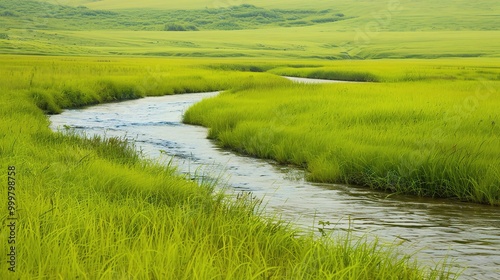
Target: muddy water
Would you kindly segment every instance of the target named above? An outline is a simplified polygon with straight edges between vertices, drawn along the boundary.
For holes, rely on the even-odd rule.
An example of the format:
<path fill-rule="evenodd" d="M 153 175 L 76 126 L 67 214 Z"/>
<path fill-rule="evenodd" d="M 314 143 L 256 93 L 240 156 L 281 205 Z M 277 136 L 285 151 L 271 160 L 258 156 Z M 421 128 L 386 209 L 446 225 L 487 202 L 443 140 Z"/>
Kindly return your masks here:
<path fill-rule="evenodd" d="M 467 268 L 462 275 L 461 279 L 500 279 L 500 208 L 439 200 L 432 200 L 401 196 L 389 196 L 385 193 L 349 186 L 306 182 L 302 170 L 277 165 L 271 162 L 237 155 L 218 148 L 214 142 L 206 139 L 207 130 L 202 127 L 181 124 L 182 114 L 188 107 L 204 98 L 212 97 L 218 93 L 200 93 L 148 98 L 111 104 L 107 104 L 76 110 L 68 110 L 59 115 L 50 116 L 53 130 L 67 125 L 90 134 L 126 137 L 133 139 L 147 157 L 174 157 L 174 162 L 182 173 L 187 173 L 191 176 L 210 174 L 217 176 L 221 174 L 232 190 L 250 192 L 264 201 L 268 215 L 278 215 L 304 228 L 317 230 L 319 221 L 328 221 L 332 223 L 329 227 L 339 231 L 350 227 L 355 233 L 377 236 L 384 242 L 402 242 L 401 248 L 410 252 L 418 251 L 416 258 L 429 264 L 441 261 L 446 257 L 454 259 L 458 268 Z"/>

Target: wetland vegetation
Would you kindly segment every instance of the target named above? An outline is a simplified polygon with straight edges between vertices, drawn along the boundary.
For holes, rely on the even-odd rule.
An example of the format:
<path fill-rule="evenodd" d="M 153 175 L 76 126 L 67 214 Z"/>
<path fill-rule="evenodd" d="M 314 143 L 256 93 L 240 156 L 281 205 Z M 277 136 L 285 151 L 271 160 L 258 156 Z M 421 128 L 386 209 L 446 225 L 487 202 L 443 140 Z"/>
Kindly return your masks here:
<path fill-rule="evenodd" d="M 18 185 L 17 278 L 71 278 L 254 279 L 442 279 L 458 277 L 442 263 L 428 268 L 397 252 L 397 248 L 346 235 L 315 237 L 313 233 L 298 232 L 292 225 L 278 219 L 264 217 L 263 208 L 249 194 L 231 198 L 214 189 L 217 182 L 196 183 L 175 173 L 174 165 L 141 157 L 127 141 L 49 131 L 46 114 L 58 114 L 64 109 L 149 96 L 223 90 L 220 95 L 197 104 L 186 113 L 185 122 L 210 127 L 210 136 L 227 149 L 308 169 L 310 181 L 356 184 L 393 192 L 500 205 L 500 96 L 498 7 L 492 7 L 490 1 L 362 1 L 362 5 L 343 0 L 333 6 L 327 1 L 212 1 L 190 0 L 165 7 L 163 1 L 81 1 L 52 1 L 0 1 L 0 156 L 3 170 L 16 165 Z M 311 85 L 293 83 L 280 75 L 355 81 L 367 83 Z M 13 276 L 7 269 L 1 269 L 1 279 Z M 0 246 L 0 254 L 7 255 L 7 246 Z M 1 231 L 2 240 L 8 239 L 8 232 Z M 7 212 L 0 213 L 6 222 Z"/>
<path fill-rule="evenodd" d="M 495 66 L 500 60 L 486 61 L 473 60 L 401 61 L 335 62 L 324 67 L 308 68 L 278 68 L 269 71 L 286 75 L 361 81 L 379 81 L 369 83 L 309 85 L 305 84 L 295 85 L 288 81 L 270 84 L 265 88 L 245 87 L 225 92 L 221 96 L 195 104 L 185 115 L 185 121 L 210 127 L 210 137 L 217 139 L 222 146 L 255 156 L 274 159 L 283 164 L 294 164 L 308 169 L 310 179 L 315 181 L 352 184 L 384 189 L 391 192 L 408 193 L 424 196 L 455 198 L 462 200 L 496 205 L 500 203 L 500 172 L 499 165 L 500 129 L 498 125 L 500 100 L 498 94 L 500 69 Z"/>
<path fill-rule="evenodd" d="M 203 62 L 196 60 L 182 60 L 162 61 L 155 70 L 148 70 L 152 59 L 43 57 L 1 56 L 1 78 L 1 156 L 4 167 L 15 165 L 18 172 L 17 201 L 19 209 L 18 248 L 19 263 L 16 274 L 23 278 L 59 276 L 65 278 L 165 278 L 169 279 L 216 278 L 242 279 L 251 278 L 368 278 L 385 279 L 393 277 L 410 279 L 429 278 L 446 278 L 454 275 L 441 265 L 432 270 L 422 267 L 406 256 L 395 257 L 396 251 L 385 246 L 348 236 L 316 238 L 313 234 L 298 232 L 286 222 L 264 217 L 258 202 L 246 194 L 232 200 L 213 188 L 216 182 L 204 182 L 200 185 L 175 173 L 175 167 L 140 158 L 131 145 L 116 138 L 107 139 L 50 131 L 44 112 L 56 113 L 62 108 L 140 97 L 147 94 L 168 94 L 236 87 L 242 83 L 250 85 L 283 83 L 282 78 L 269 74 L 206 70 Z M 11 276 L 6 268 L 0 272 L 5 277 Z M 152 88 L 143 88 L 145 79 Z M 2 238 L 6 238 L 7 232 L 2 231 Z"/>

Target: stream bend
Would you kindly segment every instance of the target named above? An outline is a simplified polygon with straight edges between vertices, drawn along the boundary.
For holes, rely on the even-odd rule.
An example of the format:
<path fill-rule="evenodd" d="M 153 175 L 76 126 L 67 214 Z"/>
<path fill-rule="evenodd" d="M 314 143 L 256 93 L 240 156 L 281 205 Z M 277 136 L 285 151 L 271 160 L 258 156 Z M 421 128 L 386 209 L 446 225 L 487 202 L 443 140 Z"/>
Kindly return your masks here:
<path fill-rule="evenodd" d="M 336 230 L 349 228 L 357 233 L 377 237 L 383 241 L 392 242 L 403 242 L 401 248 L 410 252 L 419 251 L 415 256 L 424 263 L 433 264 L 447 257 L 455 261 L 460 268 L 467 268 L 461 277 L 468 279 L 500 279 L 500 209 L 490 206 L 404 196 L 389 196 L 385 193 L 357 187 L 332 184 L 318 184 L 305 181 L 303 171 L 264 160 L 241 156 L 217 147 L 214 142 L 206 139 L 207 129 L 203 127 L 186 125 L 181 122 L 182 115 L 189 106 L 203 99 L 215 96 L 217 92 L 147 97 L 146 98 L 118 103 L 104 104 L 76 110 L 67 110 L 58 115 L 50 116 L 52 130 L 69 126 L 90 135 L 126 137 L 136 142 L 137 147 L 148 157 L 160 157 L 165 153 L 174 157 L 174 164 L 178 166 L 179 172 L 191 174 L 222 174 L 232 190 L 250 192 L 263 200 L 269 215 L 279 215 L 283 219 L 292 222 L 305 229 L 318 228 L 318 221 L 329 221 Z M 300 78 L 289 78 L 297 82 L 319 82 Z"/>

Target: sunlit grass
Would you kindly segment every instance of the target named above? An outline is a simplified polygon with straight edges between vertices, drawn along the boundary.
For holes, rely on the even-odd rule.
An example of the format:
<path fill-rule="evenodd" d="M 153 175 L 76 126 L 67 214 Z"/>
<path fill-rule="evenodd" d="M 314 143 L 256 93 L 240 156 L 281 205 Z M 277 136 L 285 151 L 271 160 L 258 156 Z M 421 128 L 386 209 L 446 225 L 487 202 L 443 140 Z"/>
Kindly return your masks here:
<path fill-rule="evenodd" d="M 257 76 L 269 79 L 279 80 L 270 74 L 227 72 L 213 70 L 206 67 L 195 67 L 193 63 L 202 64 L 207 64 L 207 60 L 172 60 L 140 59 L 136 60 L 112 58 L 96 58 L 92 59 L 80 58 L 51 58 L 37 57 L 25 58 L 4 56 L 1 63 L 5 63 L 3 77 L 5 81 L 4 86 L 24 90 L 32 97 L 36 105 L 48 113 L 59 113 L 62 108 L 69 108 L 106 102 L 138 98 L 146 96 L 157 96 L 170 94 L 213 91 L 230 88 L 248 79 L 260 82 Z"/>
<path fill-rule="evenodd" d="M 268 9 L 297 9 L 346 14 L 347 20 L 321 23 L 316 15 L 301 19 L 307 26 L 297 27 L 288 20 L 255 24 L 259 18 L 253 18 L 242 27 L 259 29 L 226 31 L 226 26 L 205 26 L 205 30 L 193 32 L 164 32 L 166 20 L 149 19 L 147 15 L 181 10 L 229 9 L 242 1 L 164 1 L 156 0 L 134 1 L 48 1 L 57 4 L 85 5 L 92 9 L 122 10 L 125 17 L 109 17 L 101 21 L 94 20 L 92 11 L 58 13 L 55 7 L 17 14 L 4 10 L 9 1 L 0 1 L 0 52 L 14 54 L 103 56 L 98 58 L 0 56 L 0 157 L 3 167 L 15 164 L 19 171 L 18 192 L 19 213 L 17 278 L 106 279 L 407 279 L 430 279 L 454 277 L 439 265 L 431 271 L 377 244 L 349 237 L 316 240 L 278 221 L 262 219 L 256 203 L 244 196 L 232 201 L 214 190 L 210 182 L 200 186 L 175 174 L 174 168 L 141 159 L 122 139 L 105 139 L 50 132 L 44 113 L 59 113 L 62 109 L 147 96 L 230 89 L 219 97 L 202 103 L 188 113 L 186 120 L 211 127 L 210 137 L 217 138 L 223 146 L 261 157 L 270 158 L 308 168 L 311 181 L 348 182 L 399 192 L 448 197 L 497 205 L 499 200 L 498 60 L 500 39 L 497 20 L 499 6 L 487 1 L 354 1 L 251 0 L 245 2 Z M 377 82 L 369 85 L 295 85 L 271 74 Z M 359 61 L 364 59 L 401 58 L 441 58 L 445 57 L 484 57 L 488 59 L 424 61 Z M 216 59 L 128 59 L 117 55 L 163 57 L 211 57 Z M 176 24 L 188 24 L 193 13 L 176 11 Z M 1 269 L 0 278 L 12 277 Z M 1 231 L 1 239 L 7 240 L 6 231 Z M 1 246 L 0 253 L 6 255 L 6 246 Z M 339 58 L 351 60 L 328 63 Z"/>
<path fill-rule="evenodd" d="M 408 193 L 425 196 L 456 198 L 462 200 L 493 204 L 500 204 L 499 150 L 500 142 L 498 80 L 500 72 L 498 67 L 488 66 L 488 62 L 482 67 L 473 65 L 481 62 L 477 60 L 455 62 L 446 60 L 433 62 L 405 61 L 370 61 L 357 63 L 337 62 L 323 68 L 278 68 L 270 72 L 290 75 L 299 74 L 318 77 L 313 74 L 323 70 L 324 78 L 338 78 L 338 73 L 353 73 L 362 77 L 375 77 L 377 81 L 389 81 L 389 83 L 306 85 L 293 85 L 284 81 L 269 88 L 257 87 L 228 91 L 215 98 L 196 104 L 185 114 L 185 121 L 210 127 L 209 137 L 219 140 L 221 146 L 259 157 L 274 159 L 282 163 L 291 163 L 307 168 L 311 180 L 323 182 L 337 182 L 361 185 L 402 193 Z M 396 73 L 399 63 L 408 69 Z"/>
<path fill-rule="evenodd" d="M 496 19 L 500 9 L 487 0 L 475 1 L 394 1 L 380 0 L 356 2 L 345 0 L 332 2 L 316 0 L 312 1 L 203 1 L 195 0 L 176 3 L 161 1 L 108 1 L 84 2 L 50 1 L 57 4 L 84 4 L 92 9 L 109 9 L 117 11 L 105 11 L 100 14 L 89 16 L 94 11 L 72 8 L 65 13 L 58 8 L 46 8 L 20 13 L 16 16 L 0 16 L 0 49 L 0 53 L 56 55 L 115 55 L 169 57 L 257 57 L 289 59 L 299 58 L 332 60 L 343 59 L 481 57 L 499 57 L 500 33 Z M 250 17 L 239 23 L 244 30 L 230 30 L 234 21 L 228 18 L 239 13 L 231 9 L 244 3 L 251 4 L 268 10 L 277 9 L 291 10 L 290 17 L 277 21 L 269 17 L 261 16 Z M 187 28 L 197 22 L 206 20 L 205 24 L 198 23 L 200 31 L 190 32 L 164 31 L 165 25 L 174 24 Z M 313 22 L 324 18 L 323 11 L 329 15 L 344 14 L 343 20 L 324 23 Z M 226 9 L 228 16 L 205 17 L 199 15 L 211 9 Z M 294 20 L 297 11 L 308 11 L 309 15 L 300 15 L 298 20 Z M 174 13 L 176 20 L 164 15 Z M 12 6 L 11 1 L 4 1 L 6 6 Z M 107 18 L 106 13 L 118 13 Z M 291 24 L 295 22 L 305 22 L 301 25 Z"/>
<path fill-rule="evenodd" d="M 206 68 L 210 61 L 156 61 L 148 59 L 52 58 L 3 56 L 0 68 L 0 157 L 3 171 L 10 165 L 16 165 L 18 218 L 17 241 L 17 272 L 12 274 L 5 269 L 0 270 L 0 278 L 41 279 L 50 278 L 77 279 L 323 279 L 327 278 L 414 279 L 440 279 L 454 277 L 444 265 L 431 269 L 420 266 L 408 257 L 398 254 L 397 250 L 351 236 L 317 238 L 311 233 L 298 232 L 285 222 L 263 217 L 259 202 L 247 195 L 230 198 L 214 190 L 214 182 L 204 182 L 200 185 L 175 173 L 175 167 L 140 158 L 131 145 L 116 138 L 84 137 L 71 131 L 55 133 L 49 130 L 43 110 L 54 113 L 63 108 L 143 96 L 229 88 L 251 88 L 261 84 L 262 88 L 289 83 L 270 74 L 230 72 Z M 8 247 L 0 245 L 0 253 L 6 256 Z M 1 231 L 0 238 L 7 240 L 7 231 Z M 4 222 L 7 212 L 2 212 Z"/>

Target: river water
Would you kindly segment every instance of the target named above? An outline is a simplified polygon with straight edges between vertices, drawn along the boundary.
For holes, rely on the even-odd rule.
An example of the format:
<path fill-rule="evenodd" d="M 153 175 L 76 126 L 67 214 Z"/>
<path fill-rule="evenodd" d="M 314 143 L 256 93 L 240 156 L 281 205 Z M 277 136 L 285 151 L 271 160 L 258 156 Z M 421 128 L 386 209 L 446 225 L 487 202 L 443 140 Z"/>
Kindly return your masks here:
<path fill-rule="evenodd" d="M 138 149 L 146 156 L 153 158 L 163 157 L 167 160 L 173 156 L 173 162 L 180 172 L 195 176 L 222 176 L 222 181 L 227 183 L 230 190 L 251 192 L 263 201 L 268 215 L 276 215 L 306 230 L 317 230 L 319 221 L 331 222 L 325 229 L 340 230 L 351 230 L 358 235 L 377 236 L 381 242 L 402 243 L 400 249 L 409 252 L 416 252 L 415 257 L 420 261 L 431 265 L 447 258 L 454 261 L 458 269 L 466 268 L 460 279 L 500 279 L 500 208 L 445 200 L 440 200 L 391 195 L 359 187 L 331 184 L 318 184 L 304 181 L 304 171 L 291 167 L 278 165 L 272 162 L 243 156 L 218 148 L 215 142 L 206 139 L 207 128 L 181 124 L 182 115 L 189 106 L 203 99 L 215 96 L 218 92 L 152 97 L 117 103 L 104 104 L 76 110 L 66 110 L 62 114 L 50 116 L 51 128 L 55 130 L 68 126 L 88 134 L 124 137 L 134 140 Z M 297 82 L 319 82 L 305 79 L 293 79 Z"/>

